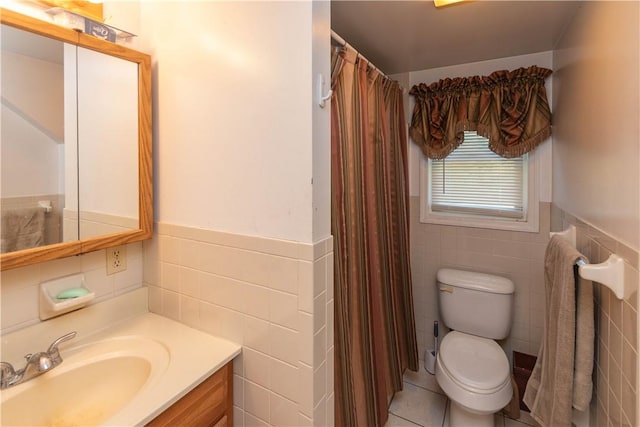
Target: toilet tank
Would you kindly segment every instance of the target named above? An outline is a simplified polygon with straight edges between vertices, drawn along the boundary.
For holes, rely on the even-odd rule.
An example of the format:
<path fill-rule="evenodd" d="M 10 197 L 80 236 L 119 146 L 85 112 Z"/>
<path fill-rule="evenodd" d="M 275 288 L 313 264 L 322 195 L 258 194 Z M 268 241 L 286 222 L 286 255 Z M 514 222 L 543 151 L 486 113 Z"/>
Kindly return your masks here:
<path fill-rule="evenodd" d="M 446 326 L 454 330 L 492 339 L 503 339 L 508 336 L 513 321 L 513 299 L 515 288 L 513 281 L 503 277 L 482 273 L 451 269 L 440 269 L 437 274 L 437 285 L 440 313 Z"/>

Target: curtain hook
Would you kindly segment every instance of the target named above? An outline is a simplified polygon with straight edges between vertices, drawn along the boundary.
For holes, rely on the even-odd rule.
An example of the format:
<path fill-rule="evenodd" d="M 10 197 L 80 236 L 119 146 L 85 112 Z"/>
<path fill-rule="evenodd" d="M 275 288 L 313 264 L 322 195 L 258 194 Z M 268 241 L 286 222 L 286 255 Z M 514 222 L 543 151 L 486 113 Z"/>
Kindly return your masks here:
<path fill-rule="evenodd" d="M 323 74 L 319 74 L 318 81 L 318 105 L 322 108 L 324 108 L 327 101 L 331 99 L 333 92 L 331 88 L 324 96 L 324 87 L 325 85 L 324 78 Z"/>

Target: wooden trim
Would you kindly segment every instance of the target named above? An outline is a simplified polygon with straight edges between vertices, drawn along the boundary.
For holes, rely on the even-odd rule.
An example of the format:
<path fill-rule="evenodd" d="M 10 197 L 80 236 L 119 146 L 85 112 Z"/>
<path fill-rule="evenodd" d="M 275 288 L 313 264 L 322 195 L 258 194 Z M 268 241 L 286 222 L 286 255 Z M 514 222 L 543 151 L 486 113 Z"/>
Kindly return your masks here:
<path fill-rule="evenodd" d="M 153 164 L 152 141 L 152 97 L 151 60 L 150 56 L 145 55 L 138 64 L 139 80 L 139 105 L 138 109 L 139 119 L 139 172 L 140 176 L 139 191 L 139 210 L 140 228 L 146 233 L 147 238 L 151 238 L 153 233 Z"/>
<path fill-rule="evenodd" d="M 143 230 L 134 230 L 69 242 L 64 242 L 55 244 L 2 254 L 0 257 L 0 271 L 18 268 L 38 263 L 77 255 L 130 243 L 146 240 L 152 237 L 153 231 L 152 227 L 149 231 Z"/>
<path fill-rule="evenodd" d="M 139 64 L 147 59 L 150 61 L 150 56 L 122 45 L 118 44 L 92 36 L 82 32 L 77 32 L 77 40 L 76 44 L 79 46 L 112 56 L 113 56 Z"/>
<path fill-rule="evenodd" d="M 226 366 L 228 390 L 227 402 L 226 415 L 226 421 L 225 425 L 232 426 L 234 425 L 233 420 L 233 412 L 234 414 L 233 405 L 233 360 L 231 360 Z"/>
<path fill-rule="evenodd" d="M 139 202 L 139 229 L 112 234 L 7 253 L 0 255 L 0 271 L 27 266 L 37 263 L 81 254 L 129 243 L 150 239 L 153 234 L 152 119 L 151 58 L 147 54 L 79 32 L 6 9 L 0 7 L 0 22 L 13 27 L 113 56 L 138 64 L 138 130 Z"/>
<path fill-rule="evenodd" d="M 86 253 L 111 247 L 119 246 L 125 244 L 132 243 L 148 239 L 150 236 L 145 230 L 135 230 L 134 231 L 118 232 L 118 233 L 80 240 L 82 251 L 81 253 Z"/>
<path fill-rule="evenodd" d="M 79 241 L 66 242 L 13 252 L 2 254 L 0 258 L 0 270 L 4 271 L 10 269 L 17 268 L 37 263 L 82 254 L 82 247 Z"/>

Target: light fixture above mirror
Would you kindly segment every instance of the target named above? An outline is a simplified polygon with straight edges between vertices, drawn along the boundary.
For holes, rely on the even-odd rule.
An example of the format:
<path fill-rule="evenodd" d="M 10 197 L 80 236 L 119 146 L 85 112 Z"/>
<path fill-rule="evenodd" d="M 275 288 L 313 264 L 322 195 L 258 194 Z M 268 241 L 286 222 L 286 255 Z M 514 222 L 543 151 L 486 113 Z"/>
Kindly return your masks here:
<path fill-rule="evenodd" d="M 38 0 L 38 3 L 54 8 L 62 8 L 68 11 L 79 14 L 100 22 L 103 22 L 103 5 L 101 1 L 70 0 Z"/>
<path fill-rule="evenodd" d="M 459 3 L 464 1 L 466 0 L 433 0 L 434 2 L 435 7 L 442 7 L 457 3 Z"/>

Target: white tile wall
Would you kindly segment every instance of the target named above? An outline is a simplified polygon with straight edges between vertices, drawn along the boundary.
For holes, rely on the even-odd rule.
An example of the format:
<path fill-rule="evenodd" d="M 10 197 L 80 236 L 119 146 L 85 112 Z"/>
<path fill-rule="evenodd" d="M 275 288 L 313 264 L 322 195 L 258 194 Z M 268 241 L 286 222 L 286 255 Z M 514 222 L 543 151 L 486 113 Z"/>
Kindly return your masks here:
<path fill-rule="evenodd" d="M 594 373 L 594 396 L 591 407 L 591 417 L 597 426 L 604 425 L 627 426 L 638 425 L 637 391 L 638 383 L 637 375 L 638 351 L 638 317 L 637 313 L 638 299 L 638 292 L 634 292 L 627 300 L 619 300 L 608 288 L 595 283 L 594 288 L 596 331 L 597 340 Z M 616 253 L 625 260 L 625 281 L 637 288 L 640 274 L 638 270 L 639 259 L 638 252 L 559 208 L 554 204 L 552 208 L 553 225 L 556 230 L 565 229 L 570 223 L 577 227 L 577 249 L 588 257 L 591 263 L 604 262 L 611 253 Z"/>
<path fill-rule="evenodd" d="M 544 321 L 544 289 L 543 266 L 544 251 L 549 238 L 550 218 L 550 203 L 540 203 L 540 232 L 534 233 L 494 230 L 419 223 L 419 197 L 411 197 L 411 262 L 415 312 L 419 357 L 423 359 L 425 350 L 433 348 L 433 321 L 440 320 L 440 339 L 445 334 L 445 329 L 438 312 L 437 295 L 435 284 L 438 269 L 445 267 L 484 272 L 504 276 L 514 281 L 516 289 L 514 319 L 510 337 L 501 344 L 510 358 L 513 350 L 537 356 L 542 334 Z"/>
<path fill-rule="evenodd" d="M 143 266 L 142 243 L 127 244 L 127 270 L 111 275 L 106 275 L 106 255 L 104 250 L 97 251 L 82 255 L 45 262 L 30 266 L 0 272 L 0 334 L 8 333 L 40 322 L 38 311 L 38 300 L 39 284 L 46 281 L 80 272 L 85 274 L 85 286 L 96 293 L 96 299 L 91 303 L 97 303 L 142 286 L 142 274 Z"/>
<path fill-rule="evenodd" d="M 312 244 L 230 234 L 159 223 L 157 235 L 144 245 L 144 279 L 150 290 L 150 310 L 204 331 L 243 344 L 243 353 L 234 364 L 234 423 L 239 426 L 266 426 L 333 425 L 333 255 L 331 238 Z"/>

